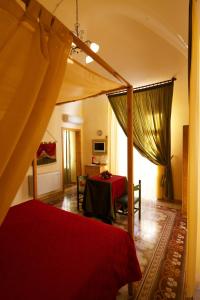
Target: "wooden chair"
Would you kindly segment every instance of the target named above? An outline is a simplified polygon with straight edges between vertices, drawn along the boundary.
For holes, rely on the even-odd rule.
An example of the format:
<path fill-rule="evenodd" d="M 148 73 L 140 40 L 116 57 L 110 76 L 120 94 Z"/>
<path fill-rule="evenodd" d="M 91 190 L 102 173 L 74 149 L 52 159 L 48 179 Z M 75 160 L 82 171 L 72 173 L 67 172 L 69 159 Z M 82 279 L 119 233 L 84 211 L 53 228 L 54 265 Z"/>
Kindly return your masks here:
<path fill-rule="evenodd" d="M 117 213 L 127 215 L 128 213 L 128 194 L 125 194 L 119 198 L 115 201 L 115 213 Z M 139 221 L 141 218 L 141 180 L 138 181 L 140 182 L 136 185 L 134 185 L 134 213 L 138 212 L 139 214 Z"/>
<path fill-rule="evenodd" d="M 84 175 L 80 175 L 82 176 L 77 176 L 77 208 L 79 211 L 79 204 L 83 202 L 84 195 L 86 184 L 86 183 L 88 176 Z"/>

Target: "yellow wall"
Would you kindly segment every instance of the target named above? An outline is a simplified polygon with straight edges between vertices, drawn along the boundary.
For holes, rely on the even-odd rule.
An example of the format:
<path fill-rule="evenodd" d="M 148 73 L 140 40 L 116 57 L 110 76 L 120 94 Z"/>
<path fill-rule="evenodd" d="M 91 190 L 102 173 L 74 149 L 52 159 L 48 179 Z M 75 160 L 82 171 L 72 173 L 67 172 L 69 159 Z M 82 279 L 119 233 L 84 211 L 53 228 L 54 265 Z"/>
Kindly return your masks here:
<path fill-rule="evenodd" d="M 72 182 L 76 182 L 76 138 L 75 133 L 74 131 L 70 131 L 70 145 L 71 161 L 71 180 Z"/>
<path fill-rule="evenodd" d="M 108 101 L 106 96 L 99 96 L 99 97 L 77 102 L 69 103 L 62 106 L 56 106 L 48 125 L 48 132 L 46 131 L 44 135 L 43 141 L 53 141 L 53 138 L 49 135 L 51 134 L 57 142 L 57 162 L 49 165 L 38 166 L 38 174 L 43 173 L 57 171 L 62 171 L 62 159 L 61 136 L 61 127 L 70 128 L 82 128 L 82 169 L 84 173 L 84 165 L 92 163 L 92 139 L 103 138 L 108 137 L 108 145 L 111 138 L 108 135 Z M 185 64 L 176 76 L 177 78 L 174 84 L 174 94 L 172 108 L 171 124 L 172 138 L 171 147 L 173 156 L 172 163 L 172 167 L 174 182 L 175 199 L 181 199 L 182 184 L 181 180 L 182 176 L 182 131 L 183 125 L 188 124 L 188 105 L 187 82 L 187 65 Z M 12 204 L 15 204 L 30 198 L 27 186 L 28 178 L 28 173 Z M 83 125 L 76 125 L 68 123 L 62 121 L 62 114 L 69 114 L 83 117 L 84 121 Z M 108 156 L 99 156 L 97 159 L 109 161 Z M 103 136 L 97 136 L 97 130 L 101 130 L 103 131 Z"/>
<path fill-rule="evenodd" d="M 110 137 L 108 135 L 108 100 L 106 96 L 99 96 L 99 97 L 77 102 L 69 103 L 62 106 L 56 106 L 48 125 L 48 132 L 46 131 L 44 135 L 43 141 L 53 141 L 53 138 L 49 135 L 51 134 L 57 142 L 57 159 L 56 163 L 40 166 L 38 166 L 38 174 L 43 173 L 57 171 L 62 171 L 62 159 L 61 136 L 61 127 L 70 128 L 82 128 L 82 169 L 84 174 L 84 165 L 92 163 L 92 139 L 103 138 L 108 137 L 108 145 L 110 141 Z M 188 111 L 187 78 L 187 66 L 185 65 L 180 71 L 175 82 L 174 89 L 174 93 L 172 109 L 171 127 L 172 131 L 172 151 L 173 157 L 172 162 L 172 166 L 174 181 L 175 199 L 181 199 L 182 156 L 182 129 L 183 125 L 188 124 Z M 31 197 L 28 194 L 28 179 L 29 171 L 16 196 L 13 202 L 14 205 Z M 62 114 L 67 114 L 81 116 L 83 117 L 84 121 L 83 125 L 76 125 L 68 123 L 62 121 Z M 99 156 L 97 159 L 109 161 L 108 156 Z M 103 136 L 97 136 L 97 130 L 101 130 L 103 131 Z"/>
<path fill-rule="evenodd" d="M 172 106 L 171 125 L 171 154 L 173 155 L 172 162 L 173 181 L 174 185 L 174 198 L 180 200 L 182 199 L 182 148 L 183 138 L 182 140 L 183 134 L 183 125 L 187 125 L 189 121 L 189 111 L 188 96 L 188 92 L 187 85 L 188 87 L 187 76 L 187 63 L 185 63 L 176 75 L 177 80 L 174 83 L 174 89 Z"/>
<path fill-rule="evenodd" d="M 181 200 L 182 196 L 182 145 L 183 125 L 188 124 L 188 107 L 187 74 L 187 63 L 185 63 L 176 75 L 177 79 L 174 84 L 174 92 L 172 105 L 171 126 L 171 152 L 173 156 L 172 163 L 172 167 L 174 186 L 174 193 L 175 199 Z M 92 159 L 91 146 L 91 140 L 94 139 L 99 138 L 96 133 L 98 129 L 103 130 L 103 139 L 108 133 L 108 101 L 106 96 L 99 97 L 94 99 L 96 100 L 90 99 L 83 101 L 83 114 L 85 121 L 83 128 L 83 164 L 90 164 Z M 110 137 L 108 135 L 108 145 L 110 141 Z"/>
<path fill-rule="evenodd" d="M 193 1 L 193 7 L 192 11 L 193 15 L 192 26 L 192 61 L 191 68 L 190 89 L 189 104 L 190 108 L 189 117 L 189 164 L 188 205 L 188 226 L 187 249 L 186 283 L 186 288 L 187 296 L 190 297 L 194 296 L 195 289 L 200 290 L 200 239 L 199 241 L 200 225 L 199 217 L 200 209 L 200 192 L 199 188 L 200 176 L 200 160 L 199 156 L 200 146 L 200 95 L 199 86 L 200 62 L 199 58 L 200 42 L 200 5 L 199 1 Z M 199 299 L 196 292 L 196 299 Z"/>
<path fill-rule="evenodd" d="M 104 139 L 107 135 L 109 140 L 108 131 L 108 100 L 106 96 L 104 95 L 105 96 L 100 96 L 96 98 L 93 98 L 83 101 L 83 117 L 85 121 L 83 125 L 83 148 L 82 146 L 83 152 L 83 166 L 86 164 L 91 164 L 92 162 L 92 139 Z M 101 162 L 105 162 L 103 161 L 107 159 L 107 156 L 95 156 Z M 97 135 L 97 130 L 102 130 L 103 133 L 101 137 Z"/>

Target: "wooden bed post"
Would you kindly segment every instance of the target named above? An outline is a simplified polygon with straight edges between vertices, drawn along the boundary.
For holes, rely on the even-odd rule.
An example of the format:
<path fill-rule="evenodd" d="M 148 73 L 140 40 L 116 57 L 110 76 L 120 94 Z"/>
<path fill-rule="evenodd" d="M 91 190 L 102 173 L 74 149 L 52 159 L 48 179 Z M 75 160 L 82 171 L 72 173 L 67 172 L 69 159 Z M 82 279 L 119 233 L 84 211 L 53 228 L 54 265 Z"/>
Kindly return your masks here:
<path fill-rule="evenodd" d="M 128 231 L 130 236 L 134 239 L 134 223 L 133 202 L 133 105 L 132 101 L 133 97 L 133 88 L 131 85 L 127 90 L 127 108 L 128 120 L 127 124 L 128 140 L 128 149 L 127 153 L 128 157 Z"/>
<path fill-rule="evenodd" d="M 127 161 L 128 169 L 128 232 L 130 236 L 130 237 L 134 239 L 134 223 L 133 202 L 133 196 L 134 198 L 133 191 L 133 100 L 132 102 L 133 96 L 133 87 L 129 86 L 127 90 L 127 112 L 128 116 L 127 120 L 127 126 L 128 144 L 127 151 L 128 163 Z M 133 296 L 133 283 L 129 283 L 128 286 L 128 292 L 129 296 Z"/>
<path fill-rule="evenodd" d="M 33 198 L 36 199 L 37 199 L 38 194 L 37 193 L 37 161 L 36 154 L 35 156 L 32 163 L 33 177 Z"/>

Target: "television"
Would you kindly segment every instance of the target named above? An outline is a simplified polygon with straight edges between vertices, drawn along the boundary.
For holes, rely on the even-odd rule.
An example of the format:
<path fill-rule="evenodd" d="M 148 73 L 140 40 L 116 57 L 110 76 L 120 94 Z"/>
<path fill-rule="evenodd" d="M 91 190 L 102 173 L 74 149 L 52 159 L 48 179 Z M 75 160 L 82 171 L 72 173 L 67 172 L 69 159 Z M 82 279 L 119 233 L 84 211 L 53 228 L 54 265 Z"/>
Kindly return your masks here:
<path fill-rule="evenodd" d="M 98 140 L 92 140 L 92 151 L 93 155 L 97 155 L 106 154 L 107 152 L 107 144 L 106 139 L 100 139 Z"/>

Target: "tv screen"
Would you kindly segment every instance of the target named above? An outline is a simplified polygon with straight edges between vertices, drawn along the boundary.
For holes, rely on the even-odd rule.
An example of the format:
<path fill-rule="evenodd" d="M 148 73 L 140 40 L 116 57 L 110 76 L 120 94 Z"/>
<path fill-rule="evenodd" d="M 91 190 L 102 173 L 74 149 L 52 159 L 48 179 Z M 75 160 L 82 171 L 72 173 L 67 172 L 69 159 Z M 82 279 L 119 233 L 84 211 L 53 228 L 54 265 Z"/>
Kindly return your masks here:
<path fill-rule="evenodd" d="M 92 140 L 92 151 L 93 155 L 103 155 L 107 153 L 107 145 L 106 141 L 107 143 L 106 139 L 103 139 L 99 140 Z"/>
<path fill-rule="evenodd" d="M 103 142 L 96 142 L 94 145 L 94 150 L 97 151 L 104 151 L 105 149 L 105 143 Z"/>

